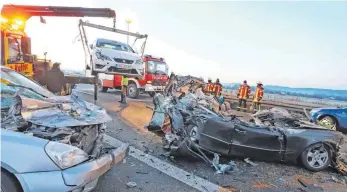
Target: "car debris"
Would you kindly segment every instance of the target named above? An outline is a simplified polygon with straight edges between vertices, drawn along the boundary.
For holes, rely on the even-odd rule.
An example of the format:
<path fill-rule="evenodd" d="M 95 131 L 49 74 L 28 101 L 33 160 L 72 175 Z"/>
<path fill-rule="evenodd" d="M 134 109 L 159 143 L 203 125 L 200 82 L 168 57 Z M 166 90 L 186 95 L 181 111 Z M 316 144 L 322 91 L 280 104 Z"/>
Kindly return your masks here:
<path fill-rule="evenodd" d="M 106 122 L 111 120 L 106 111 L 106 110 L 92 104 L 86 102 L 79 98 L 75 93 L 70 96 L 40 99 L 30 98 L 20 95 L 20 91 L 12 97 L 1 97 L 1 102 L 8 103 L 7 99 L 12 101 L 11 106 L 2 105 L 1 117 L 1 128 L 7 129 L 20 132 L 37 137 L 70 145 L 77 147 L 85 151 L 92 158 L 99 157 L 103 152 L 103 136 L 106 126 Z"/>
<path fill-rule="evenodd" d="M 132 182 L 127 182 L 126 184 L 128 188 L 133 188 L 137 186 L 137 183 L 130 181 Z"/>
<path fill-rule="evenodd" d="M 338 132 L 332 131 L 303 120 L 299 120 L 283 109 L 273 109 L 260 111 L 253 115 L 253 122 L 247 122 L 238 118 L 232 113 L 224 114 L 218 99 L 213 96 L 208 96 L 203 93 L 201 88 L 205 85 L 199 78 L 193 78 L 189 76 L 181 77 L 177 76 L 177 91 L 176 95 L 164 96 L 158 93 L 153 97 L 154 107 L 152 119 L 148 126 L 148 130 L 162 130 L 165 135 L 166 144 L 165 146 L 172 156 L 194 158 L 203 160 L 221 172 L 216 162 L 209 157 L 214 154 L 226 156 L 234 156 L 245 157 L 260 160 L 290 162 L 297 163 L 301 162 L 306 168 L 312 171 L 320 171 L 326 168 L 331 164 L 342 174 L 346 174 L 346 161 L 342 161 L 345 157 L 340 151 L 340 146 L 344 144 L 343 135 Z"/>
<path fill-rule="evenodd" d="M 247 158 L 243 160 L 245 161 L 245 162 L 253 166 L 257 166 L 258 165 L 250 160 L 248 159 L 250 158 Z"/>

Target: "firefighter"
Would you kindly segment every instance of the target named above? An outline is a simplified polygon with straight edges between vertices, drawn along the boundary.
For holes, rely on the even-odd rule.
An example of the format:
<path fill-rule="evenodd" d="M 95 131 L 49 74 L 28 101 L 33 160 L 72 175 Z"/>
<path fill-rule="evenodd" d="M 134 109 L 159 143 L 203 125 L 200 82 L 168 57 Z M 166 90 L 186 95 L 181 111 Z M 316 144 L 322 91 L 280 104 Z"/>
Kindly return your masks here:
<path fill-rule="evenodd" d="M 122 75 L 121 89 L 122 93 L 121 91 L 121 101 L 118 102 L 122 103 L 126 103 L 127 88 L 128 84 L 128 78 L 125 74 L 123 77 Z"/>
<path fill-rule="evenodd" d="M 218 77 L 216 80 L 216 82 L 213 86 L 213 94 L 217 97 L 215 98 L 219 98 L 220 94 L 221 96 L 222 88 L 222 83 L 221 85 Z"/>
<path fill-rule="evenodd" d="M 248 85 L 246 80 L 244 80 L 242 85 L 239 87 L 237 96 L 239 100 L 238 107 L 237 106 L 237 111 L 240 111 L 241 109 L 246 112 L 247 111 L 246 104 L 248 97 L 249 99 L 250 91 L 250 86 Z"/>
<path fill-rule="evenodd" d="M 208 82 L 204 90 L 204 91 L 206 95 L 210 95 L 212 93 L 214 86 L 214 84 L 212 82 L 211 77 L 210 79 L 209 77 Z"/>
<path fill-rule="evenodd" d="M 253 97 L 253 109 L 254 111 L 252 112 L 256 112 L 260 110 L 261 102 L 264 92 L 264 90 L 263 85 L 261 81 L 258 81 L 257 83 L 257 87 L 255 91 L 255 93 Z"/>
<path fill-rule="evenodd" d="M 56 63 L 58 62 L 54 63 L 52 69 L 51 69 L 47 72 L 46 79 L 47 89 L 54 93 L 56 95 L 64 95 L 66 91 L 66 85 L 64 73 L 60 70 L 60 63 Z"/>

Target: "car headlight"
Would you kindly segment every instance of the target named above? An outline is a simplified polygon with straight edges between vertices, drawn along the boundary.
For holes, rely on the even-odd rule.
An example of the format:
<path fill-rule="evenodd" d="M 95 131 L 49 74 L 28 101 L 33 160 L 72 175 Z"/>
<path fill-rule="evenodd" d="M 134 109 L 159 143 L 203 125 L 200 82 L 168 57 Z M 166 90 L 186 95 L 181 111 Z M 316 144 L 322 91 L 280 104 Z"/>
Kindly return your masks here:
<path fill-rule="evenodd" d="M 100 53 L 101 52 L 95 52 L 95 54 L 98 59 L 111 61 L 113 60 L 109 57 Z"/>
<path fill-rule="evenodd" d="M 319 111 L 321 109 L 313 108 L 310 112 L 311 115 Z"/>
<path fill-rule="evenodd" d="M 143 63 L 142 59 L 138 59 L 140 60 L 136 60 L 135 64 L 142 64 Z"/>
<path fill-rule="evenodd" d="M 62 169 L 65 169 L 73 166 L 88 160 L 88 154 L 86 153 L 82 150 L 76 147 L 61 143 L 54 142 L 50 142 L 45 146 L 45 150 L 47 154 L 53 161 L 56 165 Z"/>

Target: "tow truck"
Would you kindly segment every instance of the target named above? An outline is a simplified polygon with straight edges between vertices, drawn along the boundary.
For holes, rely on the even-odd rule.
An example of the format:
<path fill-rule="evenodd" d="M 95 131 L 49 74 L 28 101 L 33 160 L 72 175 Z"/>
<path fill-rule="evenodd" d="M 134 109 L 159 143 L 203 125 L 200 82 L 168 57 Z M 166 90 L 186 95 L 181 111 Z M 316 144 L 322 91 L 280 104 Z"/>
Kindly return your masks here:
<path fill-rule="evenodd" d="M 168 66 L 166 63 L 164 58 L 152 56 L 153 55 L 144 55 L 142 58 L 144 65 L 144 71 L 143 78 L 132 78 L 134 77 L 129 78 L 129 83 L 127 91 L 127 95 L 131 98 L 137 98 L 140 93 L 147 93 L 153 97 L 156 92 L 163 92 L 166 85 L 168 81 Z M 122 76 L 118 75 L 112 75 L 99 73 L 98 80 L 98 90 L 101 92 L 105 92 L 109 89 L 120 89 L 121 87 Z"/>
<path fill-rule="evenodd" d="M 113 18 L 113 27 L 109 27 L 93 24 L 80 20 L 79 26 L 83 46 L 87 41 L 84 26 L 92 27 L 103 30 L 120 33 L 125 35 L 129 35 L 137 37 L 138 33 L 132 33 L 115 28 L 116 22 L 116 14 L 114 10 L 107 8 L 93 8 L 73 7 L 51 6 L 39 6 L 17 5 L 8 4 L 10 5 L 3 5 L 1 12 L 1 64 L 17 71 L 31 78 L 33 78 L 35 70 L 35 64 L 31 51 L 31 40 L 24 31 L 27 20 L 34 16 L 39 16 L 42 23 L 46 23 L 43 17 L 49 16 L 58 17 L 100 17 Z M 92 71 L 94 76 L 93 78 L 72 76 L 66 78 L 68 83 L 73 84 L 83 83 L 88 84 L 94 84 L 94 100 L 97 101 L 97 75 L 98 71 L 95 71 L 95 64 L 92 64 Z M 130 75 L 130 73 L 113 71 L 108 73 L 123 75 Z M 85 50 L 85 54 L 88 47 L 88 45 Z M 147 34 L 143 37 L 147 38 Z M 47 71 L 42 72 L 46 73 Z"/>

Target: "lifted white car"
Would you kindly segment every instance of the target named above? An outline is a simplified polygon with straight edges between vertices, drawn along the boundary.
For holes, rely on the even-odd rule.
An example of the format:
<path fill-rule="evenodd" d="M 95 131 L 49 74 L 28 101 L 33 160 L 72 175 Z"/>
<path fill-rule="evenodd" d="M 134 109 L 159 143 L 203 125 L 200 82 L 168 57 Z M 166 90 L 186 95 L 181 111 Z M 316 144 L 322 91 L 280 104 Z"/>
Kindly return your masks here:
<path fill-rule="evenodd" d="M 126 74 L 137 75 L 141 75 L 144 69 L 143 62 L 140 56 L 128 45 L 124 43 L 107 39 L 97 38 L 94 43 L 90 45 L 91 53 L 90 64 L 89 62 L 88 68 L 94 67 L 93 71 L 101 73 L 108 73 L 113 72 Z"/>

